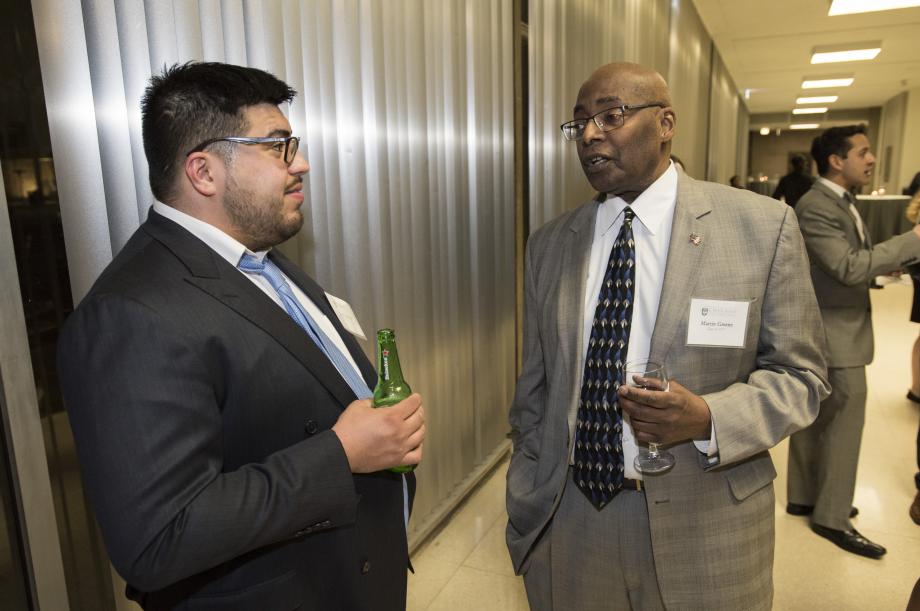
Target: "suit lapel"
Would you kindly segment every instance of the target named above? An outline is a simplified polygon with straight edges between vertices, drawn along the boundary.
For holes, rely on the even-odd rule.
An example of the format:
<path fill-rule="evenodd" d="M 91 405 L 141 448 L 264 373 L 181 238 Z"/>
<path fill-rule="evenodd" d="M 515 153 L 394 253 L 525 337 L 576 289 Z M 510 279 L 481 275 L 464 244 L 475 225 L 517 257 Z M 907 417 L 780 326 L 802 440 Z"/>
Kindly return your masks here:
<path fill-rule="evenodd" d="M 817 190 L 839 206 L 849 214 L 848 207 L 848 203 L 844 197 L 839 196 L 832 190 L 820 181 L 816 180 L 812 187 L 813 189 Z"/>
<path fill-rule="evenodd" d="M 373 389 L 377 380 L 377 373 L 353 334 L 344 328 L 330 304 L 324 290 L 307 274 L 283 255 L 280 251 L 273 249 L 269 255 L 272 260 L 290 279 L 296 283 L 313 302 L 330 320 L 349 351 L 353 359 L 358 366 L 369 388 Z"/>
<path fill-rule="evenodd" d="M 355 400 L 355 395 L 330 361 L 288 314 L 241 273 L 214 252 L 202 241 L 177 224 L 151 211 L 143 227 L 146 232 L 166 247 L 185 264 L 189 271 L 185 281 L 197 287 L 224 305 L 230 308 L 261 329 L 313 373 L 317 380 L 344 406 Z M 314 296 L 319 289 L 317 285 L 311 292 L 305 291 L 322 310 L 329 307 L 324 297 L 317 301 Z M 288 264 L 285 273 L 294 266 Z M 360 365 L 365 359 L 355 359 Z M 336 324 L 339 329 L 338 321 L 332 316 Z"/>
<path fill-rule="evenodd" d="M 850 207 L 850 202 L 844 197 L 840 196 L 824 184 L 817 182 L 812 187 L 826 196 L 840 208 L 851 222 L 851 230 L 856 246 L 860 248 L 871 248 L 871 242 L 866 225 L 865 220 L 861 218 L 865 239 L 860 238 L 857 222 Z M 860 214 L 857 209 L 856 214 Z"/>
<path fill-rule="evenodd" d="M 821 193 L 842 210 L 848 217 L 852 219 L 852 215 L 849 206 L 849 202 L 843 197 L 839 196 L 833 191 L 825 185 L 817 181 L 813 186 L 813 188 Z M 855 219 L 854 221 L 854 230 L 855 228 Z"/>
<path fill-rule="evenodd" d="M 578 367 L 584 352 L 583 328 L 584 324 L 584 304 L 588 267 L 593 239 L 595 221 L 599 204 L 597 199 L 581 206 L 573 216 L 568 228 L 561 256 L 561 278 L 560 282 L 557 320 L 560 353 L 564 359 L 571 359 L 566 363 L 576 381 L 580 384 L 581 376 Z"/>
<path fill-rule="evenodd" d="M 668 252 L 666 270 L 660 298 L 658 311 L 650 348 L 650 359 L 665 361 L 678 329 L 689 310 L 690 300 L 699 275 L 698 271 L 703 262 L 707 246 L 711 241 L 708 232 L 716 230 L 706 222 L 712 207 L 694 185 L 694 181 L 683 174 L 679 174 L 677 198 Z"/>

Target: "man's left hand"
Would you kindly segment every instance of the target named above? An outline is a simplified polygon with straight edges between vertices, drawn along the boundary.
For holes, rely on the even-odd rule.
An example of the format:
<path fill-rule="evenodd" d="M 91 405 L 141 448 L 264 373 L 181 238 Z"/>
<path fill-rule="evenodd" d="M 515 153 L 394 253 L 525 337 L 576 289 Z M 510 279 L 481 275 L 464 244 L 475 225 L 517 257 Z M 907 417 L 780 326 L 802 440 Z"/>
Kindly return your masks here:
<path fill-rule="evenodd" d="M 646 443 L 670 444 L 687 440 L 708 441 L 711 436 L 711 413 L 705 400 L 691 392 L 676 381 L 670 379 L 668 392 L 649 390 L 623 385 L 619 389 L 619 404 L 624 413 L 628 415 L 637 440 Z"/>

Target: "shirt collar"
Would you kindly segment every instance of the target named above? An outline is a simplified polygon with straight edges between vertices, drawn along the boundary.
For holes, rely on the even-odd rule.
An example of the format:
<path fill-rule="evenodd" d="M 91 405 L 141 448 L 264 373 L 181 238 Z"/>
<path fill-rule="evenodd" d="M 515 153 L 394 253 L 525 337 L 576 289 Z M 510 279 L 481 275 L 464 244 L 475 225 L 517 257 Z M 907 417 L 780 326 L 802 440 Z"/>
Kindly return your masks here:
<path fill-rule="evenodd" d="M 843 187 L 823 177 L 819 176 L 817 179 L 817 181 L 833 191 L 838 197 L 843 198 L 847 190 Z"/>
<path fill-rule="evenodd" d="M 231 236 L 214 226 L 208 223 L 161 202 L 154 200 L 153 211 L 177 223 L 203 242 L 233 266 L 236 267 L 244 254 L 249 254 L 254 256 L 261 262 L 270 250 L 255 252 L 251 251 Z"/>
<path fill-rule="evenodd" d="M 598 227 L 602 228 L 601 235 L 609 231 L 628 205 L 634 212 L 635 216 L 651 235 L 655 235 L 661 228 L 666 219 L 673 215 L 677 195 L 678 173 L 672 161 L 664 173 L 644 191 L 630 204 L 618 196 L 610 196 L 603 202 L 599 203 L 598 216 Z"/>

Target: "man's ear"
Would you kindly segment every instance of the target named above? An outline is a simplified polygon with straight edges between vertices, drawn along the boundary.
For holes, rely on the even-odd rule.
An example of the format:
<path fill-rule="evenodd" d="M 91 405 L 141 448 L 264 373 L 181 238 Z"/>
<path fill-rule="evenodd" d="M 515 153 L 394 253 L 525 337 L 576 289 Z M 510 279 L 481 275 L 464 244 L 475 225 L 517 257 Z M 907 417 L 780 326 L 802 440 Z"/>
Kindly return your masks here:
<path fill-rule="evenodd" d="M 673 108 L 669 106 L 660 110 L 659 125 L 659 129 L 660 137 L 662 142 L 667 142 L 672 140 L 675 134 L 676 124 L 676 115 Z"/>
<path fill-rule="evenodd" d="M 216 157 L 204 152 L 195 152 L 186 157 L 184 165 L 185 178 L 193 189 L 203 196 L 208 197 L 215 195 L 219 189 L 219 183 L 223 181 L 224 171 L 223 164 L 219 163 Z"/>
<path fill-rule="evenodd" d="M 831 154 L 828 158 L 828 164 L 832 170 L 838 173 L 842 172 L 845 161 L 842 157 L 836 154 Z"/>

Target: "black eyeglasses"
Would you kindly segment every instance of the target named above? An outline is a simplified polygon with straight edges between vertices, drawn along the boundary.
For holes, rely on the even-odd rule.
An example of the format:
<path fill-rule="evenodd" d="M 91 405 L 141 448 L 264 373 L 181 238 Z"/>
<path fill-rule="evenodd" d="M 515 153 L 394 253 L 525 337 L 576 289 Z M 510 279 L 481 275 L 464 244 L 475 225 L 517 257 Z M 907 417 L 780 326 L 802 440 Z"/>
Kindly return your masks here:
<path fill-rule="evenodd" d="M 246 145 L 265 144 L 269 145 L 274 150 L 282 154 L 285 164 L 289 166 L 293 161 L 297 153 L 299 147 L 300 137 L 290 136 L 285 137 L 220 137 L 207 140 L 194 148 L 187 153 L 187 156 L 193 153 L 202 151 L 208 146 L 214 143 L 223 141 Z"/>
<path fill-rule="evenodd" d="M 664 108 L 666 105 L 659 103 L 649 103 L 651 104 L 628 105 L 624 105 L 612 107 L 599 112 L 592 116 L 584 119 L 577 119 L 564 123 L 560 127 L 564 136 L 567 140 L 576 140 L 583 136 L 588 121 L 593 120 L 599 129 L 604 132 L 608 132 L 617 129 L 623 125 L 625 121 L 625 115 L 627 111 L 636 110 L 652 107 Z"/>

